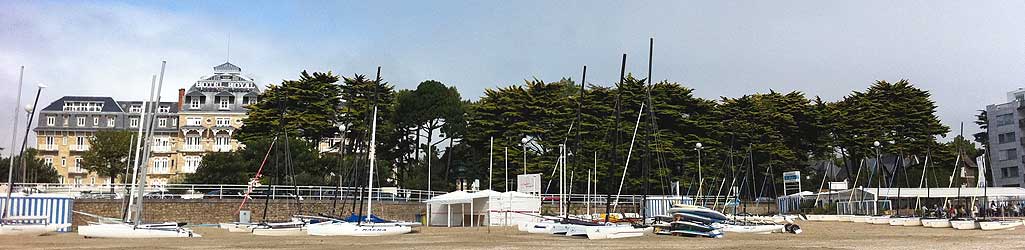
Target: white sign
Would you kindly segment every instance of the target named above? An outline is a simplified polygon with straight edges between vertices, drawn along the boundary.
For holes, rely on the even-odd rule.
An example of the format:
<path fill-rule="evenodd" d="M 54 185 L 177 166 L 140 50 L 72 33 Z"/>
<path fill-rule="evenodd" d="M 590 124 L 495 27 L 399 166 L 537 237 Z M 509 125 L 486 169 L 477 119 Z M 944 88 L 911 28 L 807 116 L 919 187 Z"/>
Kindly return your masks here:
<path fill-rule="evenodd" d="M 845 182 L 829 182 L 829 190 L 834 190 L 832 191 L 839 190 L 844 190 L 848 189 L 847 187 L 847 183 Z"/>
<path fill-rule="evenodd" d="M 791 171 L 789 172 L 784 172 L 783 175 L 783 179 L 784 183 L 800 183 L 800 171 Z"/>
<path fill-rule="evenodd" d="M 517 191 L 523 193 L 541 193 L 541 174 L 522 174 L 517 176 Z"/>

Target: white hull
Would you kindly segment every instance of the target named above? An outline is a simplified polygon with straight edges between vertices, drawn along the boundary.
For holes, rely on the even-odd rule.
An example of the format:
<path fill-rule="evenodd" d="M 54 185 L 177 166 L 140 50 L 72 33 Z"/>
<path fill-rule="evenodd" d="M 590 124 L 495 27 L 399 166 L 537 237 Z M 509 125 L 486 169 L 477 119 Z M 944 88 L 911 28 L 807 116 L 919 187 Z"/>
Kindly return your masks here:
<path fill-rule="evenodd" d="M 412 227 L 397 224 L 375 223 L 369 223 L 359 224 L 347 222 L 328 222 L 326 223 L 314 224 L 307 227 L 307 234 L 317 236 L 386 236 L 406 234 L 412 231 Z"/>
<path fill-rule="evenodd" d="M 587 236 L 587 228 L 592 226 L 576 225 L 571 225 L 570 227 L 569 225 L 567 232 L 566 231 L 566 236 Z"/>
<path fill-rule="evenodd" d="M 994 221 L 978 222 L 980 229 L 989 231 L 990 230 L 1014 230 L 1018 226 L 1022 225 L 1022 221 Z"/>
<path fill-rule="evenodd" d="M 57 231 L 57 230 L 71 226 L 70 224 L 4 224 L 0 226 L 0 235 L 41 235 Z"/>
<path fill-rule="evenodd" d="M 292 228 L 255 228 L 251 230 L 254 235 L 269 236 L 300 236 L 307 235 L 307 231 L 305 227 L 296 227 Z"/>
<path fill-rule="evenodd" d="M 570 227 L 574 225 L 559 223 L 557 223 L 552 225 L 552 230 L 548 233 L 559 235 L 564 235 L 568 232 L 569 228 Z"/>
<path fill-rule="evenodd" d="M 146 225 L 142 225 L 138 228 L 131 224 L 119 223 L 112 223 L 110 224 L 95 224 L 78 227 L 78 234 L 88 238 L 174 238 L 197 237 L 201 237 L 201 235 L 192 232 L 192 230 L 168 224 Z"/>
<path fill-rule="evenodd" d="M 593 240 L 604 239 L 612 239 L 634 237 L 639 237 L 644 235 L 644 229 L 638 228 L 634 228 L 630 226 L 608 225 L 606 226 L 590 226 L 586 228 L 586 234 L 588 238 Z"/>
<path fill-rule="evenodd" d="M 887 216 L 872 216 L 874 217 L 870 217 L 867 221 L 867 223 L 879 225 L 885 225 L 890 223 L 891 218 Z"/>
<path fill-rule="evenodd" d="M 808 221 L 839 221 L 840 219 L 838 215 L 816 215 L 808 214 L 810 215 L 806 215 Z"/>
<path fill-rule="evenodd" d="M 228 230 L 228 232 L 237 233 L 251 233 L 256 226 L 255 224 L 230 223 L 223 223 L 220 225 L 222 229 L 223 228 Z"/>
<path fill-rule="evenodd" d="M 911 218 L 907 218 L 901 217 L 903 218 L 891 218 L 888 223 L 889 225 L 894 226 L 903 226 L 904 222 Z"/>
<path fill-rule="evenodd" d="M 853 216 L 851 215 L 837 215 L 837 220 L 843 222 L 851 222 Z"/>
<path fill-rule="evenodd" d="M 551 222 L 537 222 L 539 223 L 534 223 L 528 227 L 527 231 L 528 233 L 547 234 L 551 234 L 553 228 L 555 223 Z"/>
<path fill-rule="evenodd" d="M 932 228 L 950 228 L 951 226 L 949 219 L 923 219 L 919 222 L 925 227 Z"/>
<path fill-rule="evenodd" d="M 763 234 L 768 234 L 776 232 L 784 232 L 785 230 L 783 225 L 731 225 L 715 224 L 714 227 L 718 228 L 724 232 L 731 233 L 740 233 Z"/>
<path fill-rule="evenodd" d="M 870 216 L 866 216 L 858 215 L 857 216 L 853 216 L 851 217 L 851 221 L 857 223 L 867 223 Z"/>
<path fill-rule="evenodd" d="M 979 224 L 977 221 L 973 220 L 951 220 L 950 223 L 953 228 L 961 230 L 972 230 L 977 229 L 979 228 Z"/>
<path fill-rule="evenodd" d="M 902 224 L 902 226 L 922 226 L 921 218 L 917 217 L 912 217 L 908 218 L 903 218 L 905 219 Z"/>

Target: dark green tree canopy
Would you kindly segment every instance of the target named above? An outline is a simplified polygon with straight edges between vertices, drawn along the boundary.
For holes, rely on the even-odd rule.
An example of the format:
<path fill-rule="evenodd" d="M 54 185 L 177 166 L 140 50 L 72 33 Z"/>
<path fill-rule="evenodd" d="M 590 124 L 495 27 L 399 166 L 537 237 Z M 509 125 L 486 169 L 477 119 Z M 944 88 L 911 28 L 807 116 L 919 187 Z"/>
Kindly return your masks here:
<path fill-rule="evenodd" d="M 127 162 L 133 142 L 133 134 L 129 131 L 102 130 L 95 133 L 90 140 L 91 147 L 82 156 L 82 160 L 83 168 L 87 170 L 109 178 L 111 183 L 115 183 L 116 177 L 123 174 L 128 163 Z"/>
<path fill-rule="evenodd" d="M 303 70 L 300 75 L 299 80 L 284 80 L 280 85 L 271 85 L 261 94 L 258 102 L 249 106 L 248 116 L 244 121 L 243 126 L 235 136 L 242 141 L 247 141 L 257 138 L 270 138 L 278 134 L 282 127 L 288 130 L 290 136 L 296 136 L 311 141 L 318 141 L 323 138 L 331 137 L 338 133 L 338 125 L 341 120 L 341 115 L 337 108 L 341 106 L 341 87 L 335 84 L 340 78 L 329 72 L 325 73 L 315 72 L 310 74 Z"/>

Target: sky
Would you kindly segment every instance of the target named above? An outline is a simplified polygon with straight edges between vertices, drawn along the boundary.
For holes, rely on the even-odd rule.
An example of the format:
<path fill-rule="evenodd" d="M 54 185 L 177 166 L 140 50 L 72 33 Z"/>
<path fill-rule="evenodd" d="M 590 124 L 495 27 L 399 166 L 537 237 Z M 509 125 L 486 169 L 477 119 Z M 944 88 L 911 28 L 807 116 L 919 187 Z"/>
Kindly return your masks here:
<path fill-rule="evenodd" d="M 161 61 L 168 61 L 162 92 L 163 100 L 175 100 L 177 88 L 187 88 L 222 62 L 230 61 L 263 86 L 297 78 L 299 71 L 331 71 L 344 76 L 373 75 L 377 66 L 383 67 L 382 78 L 400 88 L 411 88 L 429 78 L 457 87 L 465 99 L 478 99 L 484 89 L 521 83 L 527 78 L 554 81 L 564 77 L 578 79 L 582 65 L 588 65 L 588 83 L 607 86 L 617 81 L 621 54 L 628 54 L 628 71 L 645 77 L 649 37 L 655 37 L 653 79 L 674 81 L 695 89 L 696 96 L 714 99 L 775 91 L 799 91 L 831 101 L 867 87 L 876 80 L 907 80 L 931 93 L 938 107 L 938 115 L 956 136 L 959 122 L 966 122 L 965 134 L 975 133 L 974 115 L 988 104 L 1006 102 L 1005 92 L 1025 86 L 1025 1 L 558 1 L 131 1 L 32 1 L 11 0 L 0 3 L 0 83 L 0 147 L 9 148 L 14 115 L 22 116 L 18 134 L 25 127 L 23 106 L 30 103 L 37 84 L 46 84 L 39 101 L 41 107 L 65 95 L 110 96 L 118 100 L 145 100 L 151 76 L 159 73 Z M 16 105 L 19 66 L 25 66 L 22 104 Z"/>

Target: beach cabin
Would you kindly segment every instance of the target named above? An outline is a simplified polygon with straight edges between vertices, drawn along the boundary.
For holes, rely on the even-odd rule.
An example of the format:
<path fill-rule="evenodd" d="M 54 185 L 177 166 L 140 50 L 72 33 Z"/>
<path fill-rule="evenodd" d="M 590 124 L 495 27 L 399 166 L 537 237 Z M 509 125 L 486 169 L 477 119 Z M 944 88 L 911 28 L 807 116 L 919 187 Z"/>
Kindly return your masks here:
<path fill-rule="evenodd" d="M 533 195 L 512 191 L 502 193 L 490 190 L 484 190 L 476 192 L 457 191 L 437 196 L 424 202 L 428 207 L 429 221 L 428 226 L 461 227 L 484 226 L 511 226 L 521 222 L 537 221 L 540 215 L 541 197 Z"/>

